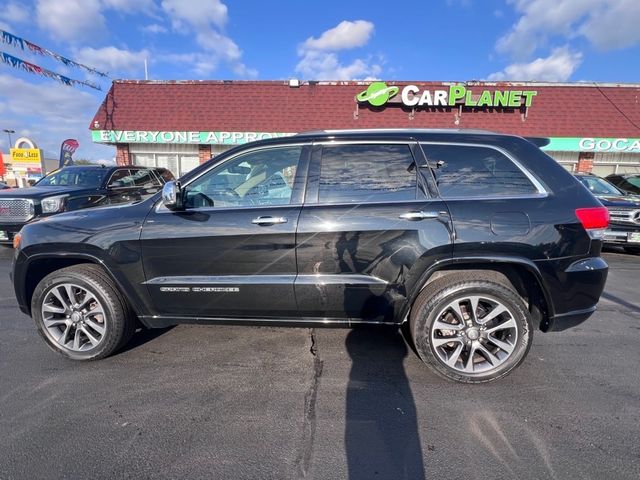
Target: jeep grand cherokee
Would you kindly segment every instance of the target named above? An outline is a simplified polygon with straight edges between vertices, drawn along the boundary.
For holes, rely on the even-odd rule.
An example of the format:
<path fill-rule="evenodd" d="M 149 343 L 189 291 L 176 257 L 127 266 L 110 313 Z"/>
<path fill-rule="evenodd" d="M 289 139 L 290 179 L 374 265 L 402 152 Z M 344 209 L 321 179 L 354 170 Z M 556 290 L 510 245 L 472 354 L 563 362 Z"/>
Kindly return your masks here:
<path fill-rule="evenodd" d="M 95 360 L 113 353 L 129 340 L 138 321 L 148 328 L 184 323 L 250 322 L 256 324 L 304 325 L 408 324 L 418 356 L 438 374 L 461 382 L 483 382 L 504 376 L 523 361 L 530 347 L 534 330 L 559 331 L 580 323 L 594 312 L 606 280 L 608 266 L 600 257 L 601 237 L 608 224 L 608 211 L 562 167 L 530 141 L 519 137 L 474 131 L 400 130 L 321 131 L 252 143 L 232 149 L 164 187 L 164 192 L 139 203 L 71 212 L 26 225 L 18 238 L 12 275 L 20 309 L 33 317 L 42 338 L 52 349 L 74 360 Z"/>

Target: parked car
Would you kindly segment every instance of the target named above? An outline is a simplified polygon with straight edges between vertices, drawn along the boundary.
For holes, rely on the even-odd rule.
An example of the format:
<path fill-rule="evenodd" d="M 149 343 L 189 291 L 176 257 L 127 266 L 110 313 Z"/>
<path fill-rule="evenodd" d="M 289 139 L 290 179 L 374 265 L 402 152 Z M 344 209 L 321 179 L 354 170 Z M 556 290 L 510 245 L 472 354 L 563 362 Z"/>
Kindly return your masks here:
<path fill-rule="evenodd" d="M 604 179 L 592 174 L 575 174 L 576 178 L 609 210 L 610 218 L 610 225 L 604 233 L 604 243 L 622 246 L 629 253 L 640 254 L 640 197 L 626 194 Z"/>
<path fill-rule="evenodd" d="M 640 195 L 640 174 L 611 174 L 606 177 L 607 182 L 608 181 L 625 193 L 628 194 Z"/>
<path fill-rule="evenodd" d="M 69 211 L 105 205 L 141 200 L 159 191 L 166 180 L 174 178 L 166 168 L 156 168 L 152 169 L 134 166 L 122 166 L 106 167 L 98 165 L 65 167 L 52 172 L 41 179 L 32 187 L 0 191 L 0 244 L 11 245 L 15 234 L 26 224 L 38 218 Z"/>
<path fill-rule="evenodd" d="M 609 270 L 600 255 L 603 231 L 608 225 L 608 211 L 564 169 L 531 142 L 519 137 L 474 131 L 404 130 L 354 131 L 322 131 L 251 143 L 230 150 L 164 187 L 163 192 L 139 203 L 65 213 L 26 225 L 17 239 L 12 276 L 19 307 L 33 317 L 43 340 L 54 350 L 74 360 L 102 359 L 127 343 L 139 320 L 145 327 L 165 327 L 173 324 L 235 322 L 297 326 L 379 324 L 408 325 L 416 351 L 425 364 L 444 377 L 463 382 L 484 382 L 505 376 L 523 361 L 530 347 L 534 330 L 561 331 L 585 321 L 595 310 Z"/>

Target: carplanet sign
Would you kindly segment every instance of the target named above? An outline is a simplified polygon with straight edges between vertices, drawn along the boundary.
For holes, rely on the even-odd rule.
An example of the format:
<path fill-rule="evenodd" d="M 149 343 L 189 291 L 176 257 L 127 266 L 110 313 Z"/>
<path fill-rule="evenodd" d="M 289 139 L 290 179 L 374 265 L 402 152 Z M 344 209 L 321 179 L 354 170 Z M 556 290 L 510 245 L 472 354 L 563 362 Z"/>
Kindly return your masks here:
<path fill-rule="evenodd" d="M 490 90 L 474 91 L 462 85 L 451 85 L 448 89 L 428 90 L 422 90 L 416 85 L 408 85 L 402 88 L 395 86 L 389 86 L 384 82 L 372 82 L 366 90 L 356 95 L 356 101 L 360 103 L 368 103 L 373 106 L 380 107 L 386 104 L 399 104 L 409 107 L 428 107 L 433 106 L 452 107 L 456 106 L 471 107 L 513 108 L 530 107 L 538 91 L 528 90 Z"/>

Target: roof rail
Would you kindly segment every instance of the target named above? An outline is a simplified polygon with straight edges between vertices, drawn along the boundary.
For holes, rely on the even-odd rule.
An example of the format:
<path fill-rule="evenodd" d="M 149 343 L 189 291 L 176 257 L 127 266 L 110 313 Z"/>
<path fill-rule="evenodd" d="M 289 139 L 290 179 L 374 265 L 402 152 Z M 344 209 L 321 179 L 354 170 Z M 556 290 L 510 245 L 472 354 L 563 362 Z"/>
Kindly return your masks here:
<path fill-rule="evenodd" d="M 331 129 L 303 131 L 296 134 L 298 136 L 328 134 L 347 134 L 370 133 L 400 133 L 404 132 L 427 133 L 463 133 L 486 134 L 494 134 L 495 132 L 479 129 L 457 129 L 435 128 L 367 128 L 363 129 Z"/>

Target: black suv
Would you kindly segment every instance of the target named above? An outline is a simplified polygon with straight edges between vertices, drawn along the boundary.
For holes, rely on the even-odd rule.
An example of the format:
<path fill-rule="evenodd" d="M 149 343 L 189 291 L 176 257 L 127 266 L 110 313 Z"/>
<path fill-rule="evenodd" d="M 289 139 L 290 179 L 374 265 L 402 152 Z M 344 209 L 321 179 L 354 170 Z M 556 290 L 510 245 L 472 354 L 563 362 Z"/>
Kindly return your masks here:
<path fill-rule="evenodd" d="M 640 195 L 640 174 L 611 174 L 606 177 L 606 180 L 613 184 L 618 188 L 627 194 Z"/>
<path fill-rule="evenodd" d="M 605 244 L 622 246 L 626 252 L 636 254 L 640 253 L 640 196 L 626 194 L 604 179 L 592 174 L 576 174 L 576 178 L 609 210 L 610 218 L 610 225 L 605 232 L 603 238 Z"/>
<path fill-rule="evenodd" d="M 36 218 L 73 210 L 118 203 L 140 200 L 159 191 L 166 181 L 173 180 L 173 175 L 167 169 L 130 166 L 107 167 L 97 165 L 66 167 L 52 172 L 41 179 L 32 187 L 0 191 L 0 244 L 11 245 L 14 235 L 28 222 Z"/>
<path fill-rule="evenodd" d="M 310 325 L 408 324 L 416 350 L 424 362 L 445 377 L 465 382 L 483 382 L 504 376 L 522 362 L 529 349 L 534 330 L 562 330 L 582 322 L 595 311 L 609 268 L 600 256 L 602 234 L 608 223 L 608 211 L 570 174 L 532 142 L 519 137 L 474 131 L 368 130 L 362 131 L 321 131 L 248 144 L 226 152 L 174 182 L 165 184 L 162 194 L 132 205 L 70 212 L 26 225 L 18 239 L 12 274 L 20 309 L 34 318 L 41 336 L 51 348 L 74 360 L 93 360 L 109 355 L 129 341 L 138 320 L 146 327 L 161 327 L 181 323 L 251 322 L 255 324 Z"/>

